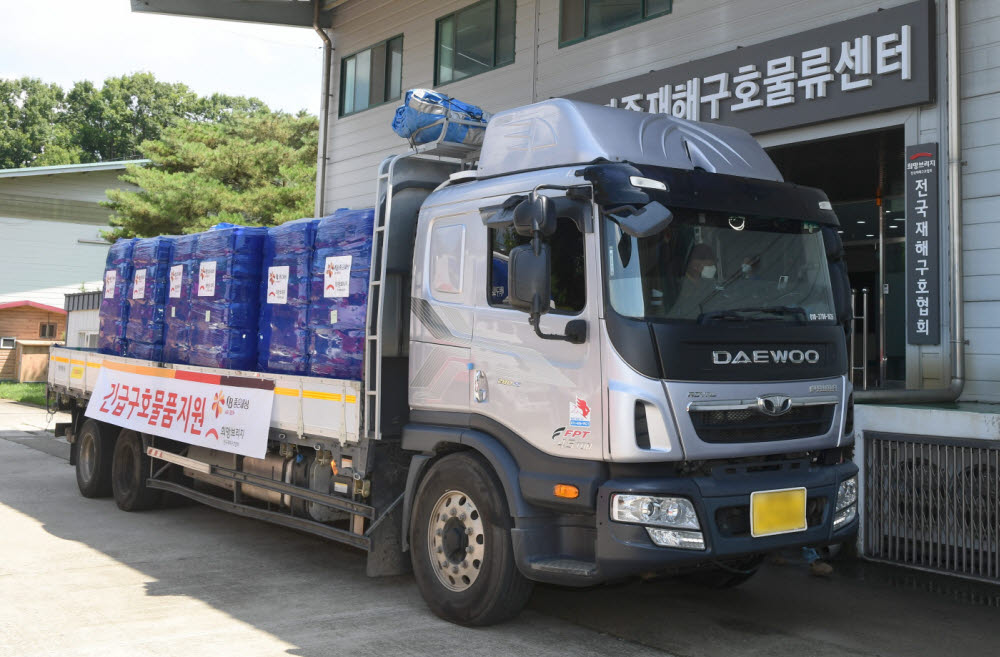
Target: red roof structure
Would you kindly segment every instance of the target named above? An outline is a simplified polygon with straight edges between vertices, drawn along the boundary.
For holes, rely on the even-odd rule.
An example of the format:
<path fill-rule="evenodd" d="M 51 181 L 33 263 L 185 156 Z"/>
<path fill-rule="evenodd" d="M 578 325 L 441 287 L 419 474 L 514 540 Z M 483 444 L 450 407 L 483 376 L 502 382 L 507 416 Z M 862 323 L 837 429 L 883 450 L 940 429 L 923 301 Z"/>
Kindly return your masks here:
<path fill-rule="evenodd" d="M 4 303 L 0 303 L 0 310 L 2 310 L 19 307 L 29 307 L 45 311 L 64 315 L 67 314 L 64 309 L 32 301 L 23 300 L 21 301 L 17 301 Z"/>

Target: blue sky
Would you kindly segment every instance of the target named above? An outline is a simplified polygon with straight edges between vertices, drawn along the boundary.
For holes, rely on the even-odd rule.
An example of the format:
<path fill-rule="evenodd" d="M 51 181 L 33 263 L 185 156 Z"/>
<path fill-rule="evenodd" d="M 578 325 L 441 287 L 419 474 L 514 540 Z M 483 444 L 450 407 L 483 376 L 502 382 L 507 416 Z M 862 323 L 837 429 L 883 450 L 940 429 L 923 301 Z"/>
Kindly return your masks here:
<path fill-rule="evenodd" d="M 0 78 L 30 76 L 57 83 L 68 90 L 75 81 L 87 79 L 99 85 L 107 77 L 147 70 L 163 81 L 183 82 L 200 94 L 220 92 L 236 95 L 257 96 L 274 109 L 295 112 L 303 108 L 317 115 L 320 101 L 322 43 L 313 30 L 131 13 L 128 0 L 0 0 Z"/>

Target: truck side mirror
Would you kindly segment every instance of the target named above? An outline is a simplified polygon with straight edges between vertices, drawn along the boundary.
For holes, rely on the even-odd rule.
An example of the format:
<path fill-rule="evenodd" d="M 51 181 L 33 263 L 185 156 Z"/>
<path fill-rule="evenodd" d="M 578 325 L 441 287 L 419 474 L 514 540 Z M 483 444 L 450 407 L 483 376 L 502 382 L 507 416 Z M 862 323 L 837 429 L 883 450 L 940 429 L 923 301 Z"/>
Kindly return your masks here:
<path fill-rule="evenodd" d="M 551 258 L 549 245 L 541 242 L 537 255 L 531 245 L 521 245 L 510 250 L 508 264 L 508 298 L 511 305 L 516 308 L 528 311 L 534 315 L 548 312 L 551 295 Z"/>
<path fill-rule="evenodd" d="M 567 323 L 565 334 L 548 334 L 541 331 L 539 324 L 540 316 L 549 311 L 551 298 L 551 254 L 549 245 L 536 238 L 533 244 L 520 245 L 511 249 L 508 259 L 508 300 L 511 306 L 529 312 L 529 322 L 538 337 L 548 340 L 563 340 L 575 344 L 581 344 L 586 341 L 587 327 L 585 320 L 573 320 Z"/>
<path fill-rule="evenodd" d="M 533 237 L 538 233 L 543 237 L 547 237 L 555 233 L 557 226 L 557 210 L 555 201 L 549 197 L 533 192 L 529 198 L 523 201 L 515 208 L 513 222 L 515 230 L 519 236 Z"/>

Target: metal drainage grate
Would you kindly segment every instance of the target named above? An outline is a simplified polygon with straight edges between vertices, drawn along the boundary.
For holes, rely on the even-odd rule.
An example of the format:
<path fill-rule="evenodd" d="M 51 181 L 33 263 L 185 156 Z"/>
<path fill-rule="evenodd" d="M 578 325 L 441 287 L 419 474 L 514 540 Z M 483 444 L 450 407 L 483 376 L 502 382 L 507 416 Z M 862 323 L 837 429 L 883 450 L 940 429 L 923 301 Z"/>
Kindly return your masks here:
<path fill-rule="evenodd" d="M 994 582 L 1000 582 L 1000 517 L 1000 444 L 984 441 L 865 432 L 864 553 L 868 558 Z"/>

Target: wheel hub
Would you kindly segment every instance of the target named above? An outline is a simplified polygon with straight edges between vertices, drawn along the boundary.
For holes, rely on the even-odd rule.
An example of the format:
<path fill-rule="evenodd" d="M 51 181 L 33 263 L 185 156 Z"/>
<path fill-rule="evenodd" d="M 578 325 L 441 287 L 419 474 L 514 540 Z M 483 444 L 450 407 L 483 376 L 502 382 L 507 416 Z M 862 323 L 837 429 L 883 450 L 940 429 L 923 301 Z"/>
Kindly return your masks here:
<path fill-rule="evenodd" d="M 461 491 L 452 490 L 442 495 L 434 505 L 428 525 L 428 555 L 434 571 L 441 583 L 450 590 L 457 592 L 467 590 L 476 580 L 480 572 L 485 551 L 485 536 L 482 518 L 476 505 L 468 495 Z"/>

